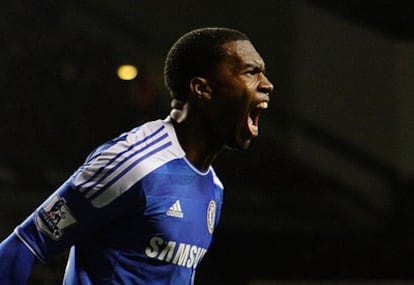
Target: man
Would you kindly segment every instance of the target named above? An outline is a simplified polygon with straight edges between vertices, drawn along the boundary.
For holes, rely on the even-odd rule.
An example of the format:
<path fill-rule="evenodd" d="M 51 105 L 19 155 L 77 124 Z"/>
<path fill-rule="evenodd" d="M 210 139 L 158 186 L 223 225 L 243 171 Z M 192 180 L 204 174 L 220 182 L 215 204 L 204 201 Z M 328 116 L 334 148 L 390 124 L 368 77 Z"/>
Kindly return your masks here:
<path fill-rule="evenodd" d="M 225 147 L 244 150 L 248 147 L 252 139 L 258 135 L 260 114 L 267 108 L 273 85 L 266 77 L 264 62 L 246 35 L 233 29 L 212 27 L 194 30 L 182 36 L 171 48 L 166 58 L 164 70 L 165 83 L 173 99 L 171 114 L 165 119 L 148 122 L 100 146 L 91 153 L 82 166 L 14 231 L 0 246 L 0 284 L 25 285 L 35 262 L 45 262 L 52 256 L 70 248 L 69 256 L 63 284 L 193 284 L 197 267 L 211 243 L 214 230 L 218 224 L 223 198 L 223 187 L 212 166 L 216 155 Z"/>

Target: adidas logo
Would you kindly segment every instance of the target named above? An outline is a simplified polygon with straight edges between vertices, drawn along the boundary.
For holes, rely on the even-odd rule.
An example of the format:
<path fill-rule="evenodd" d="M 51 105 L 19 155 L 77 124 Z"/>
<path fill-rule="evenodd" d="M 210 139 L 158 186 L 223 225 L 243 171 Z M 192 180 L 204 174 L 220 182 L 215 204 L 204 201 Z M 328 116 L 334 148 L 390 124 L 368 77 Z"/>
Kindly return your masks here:
<path fill-rule="evenodd" d="M 169 216 L 180 218 L 184 218 L 182 217 L 184 216 L 181 208 L 180 202 L 178 199 L 169 209 L 166 214 Z"/>

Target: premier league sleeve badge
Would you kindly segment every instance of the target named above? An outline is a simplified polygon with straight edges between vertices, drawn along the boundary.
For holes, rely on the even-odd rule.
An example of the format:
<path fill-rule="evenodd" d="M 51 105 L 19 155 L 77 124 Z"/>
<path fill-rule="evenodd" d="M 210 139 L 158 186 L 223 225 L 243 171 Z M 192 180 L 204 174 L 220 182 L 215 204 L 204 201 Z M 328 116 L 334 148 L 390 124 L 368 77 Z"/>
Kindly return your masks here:
<path fill-rule="evenodd" d="M 63 236 L 63 232 L 72 225 L 76 223 L 76 219 L 68 207 L 65 199 L 57 195 L 54 196 L 38 209 L 35 218 L 36 225 L 39 230 L 54 240 L 59 240 Z"/>

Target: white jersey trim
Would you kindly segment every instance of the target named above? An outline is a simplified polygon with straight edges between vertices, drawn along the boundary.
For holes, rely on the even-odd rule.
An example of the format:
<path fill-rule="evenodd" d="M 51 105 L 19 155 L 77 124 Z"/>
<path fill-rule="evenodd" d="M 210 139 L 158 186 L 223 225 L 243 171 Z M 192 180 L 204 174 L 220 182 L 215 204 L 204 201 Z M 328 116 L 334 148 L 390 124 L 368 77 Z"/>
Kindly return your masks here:
<path fill-rule="evenodd" d="M 90 199 L 93 206 L 100 208 L 105 206 L 121 195 L 138 181 L 157 168 L 170 161 L 175 159 L 184 157 L 185 153 L 179 144 L 172 123 L 165 120 L 157 120 L 143 125 L 143 126 L 123 135 L 122 139 L 118 139 L 109 147 L 101 151 L 101 153 L 85 164 L 73 179 L 74 184 L 80 192 L 84 194 L 86 198 Z"/>
<path fill-rule="evenodd" d="M 45 259 L 40 256 L 30 245 L 20 234 L 18 231 L 18 229 L 17 227 L 14 231 L 14 232 L 18 238 L 29 250 L 40 262 L 44 263 L 46 262 Z"/>

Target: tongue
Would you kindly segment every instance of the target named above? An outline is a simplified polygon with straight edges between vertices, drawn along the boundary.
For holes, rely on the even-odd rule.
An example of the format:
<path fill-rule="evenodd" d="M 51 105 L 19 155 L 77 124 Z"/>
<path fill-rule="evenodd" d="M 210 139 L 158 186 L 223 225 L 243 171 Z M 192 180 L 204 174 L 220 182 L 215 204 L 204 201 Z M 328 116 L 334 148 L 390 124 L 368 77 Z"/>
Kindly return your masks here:
<path fill-rule="evenodd" d="M 257 137 L 258 135 L 258 127 L 254 122 L 250 116 L 248 116 L 248 120 L 247 124 L 251 135 L 253 136 L 251 137 Z"/>

